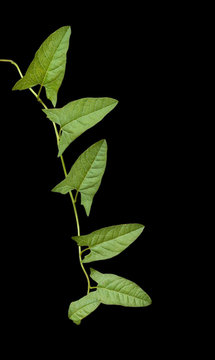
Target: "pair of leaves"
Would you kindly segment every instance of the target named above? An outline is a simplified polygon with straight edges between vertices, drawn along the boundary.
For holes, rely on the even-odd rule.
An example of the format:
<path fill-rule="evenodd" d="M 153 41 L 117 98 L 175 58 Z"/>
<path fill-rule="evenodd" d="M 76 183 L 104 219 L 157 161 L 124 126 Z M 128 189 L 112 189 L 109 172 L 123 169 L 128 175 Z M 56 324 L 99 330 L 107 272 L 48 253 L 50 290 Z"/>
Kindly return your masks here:
<path fill-rule="evenodd" d="M 143 307 L 151 305 L 151 300 L 148 294 L 143 290 L 135 283 L 122 277 L 112 274 L 104 274 L 91 268 L 91 273 L 90 275 L 93 280 L 97 282 L 97 286 L 96 291 L 91 292 L 87 295 L 77 301 L 73 302 L 70 304 L 68 316 L 75 324 L 80 324 L 81 320 L 87 316 L 95 310 L 100 304 L 100 303 L 108 305 L 119 305 L 129 307 Z"/>
<path fill-rule="evenodd" d="M 135 283 L 122 277 L 112 274 L 103 274 L 91 268 L 91 278 L 98 283 L 97 284 L 96 291 L 91 292 L 82 298 L 70 304 L 68 316 L 75 324 L 80 324 L 82 319 L 84 318 L 94 311 L 100 304 L 100 303 L 108 305 L 119 305 L 129 307 L 144 307 L 151 304 L 151 300 L 147 293 Z M 95 231 L 87 235 L 77 236 L 71 238 L 76 241 L 79 246 L 86 246 L 90 250 L 90 254 L 86 255 L 83 261 L 84 263 L 111 258 L 119 254 L 129 246 L 142 233 L 144 226 L 140 224 L 126 224 L 122 225 L 117 225 L 104 228 Z"/>
<path fill-rule="evenodd" d="M 46 90 L 46 94 L 48 99 L 52 102 L 53 106 L 55 106 L 57 101 L 57 94 L 60 86 L 64 77 L 66 64 L 66 56 L 69 45 L 69 41 L 71 33 L 71 28 L 68 26 L 64 26 L 59 29 L 50 35 L 42 44 L 36 53 L 34 58 L 27 70 L 25 76 L 21 79 L 14 85 L 13 90 L 22 90 L 30 88 L 39 85 L 44 86 Z"/>
<path fill-rule="evenodd" d="M 139 307 L 151 305 L 151 298 L 138 285 L 131 281 L 113 274 L 103 274 L 91 268 L 91 278 L 98 283 L 97 284 L 96 291 L 91 292 L 87 295 L 79 300 L 71 303 L 69 309 L 69 317 L 75 324 L 80 324 L 81 320 L 91 313 L 102 303 L 108 305 L 117 305 L 133 307 Z M 87 235 L 71 237 L 76 241 L 79 246 L 87 246 L 91 253 L 84 257 L 83 262 L 88 263 L 92 261 L 102 260 L 114 257 L 119 254 L 129 246 L 142 233 L 144 226 L 140 224 L 126 224 L 122 225 L 117 225 L 104 228 L 95 231 Z"/>

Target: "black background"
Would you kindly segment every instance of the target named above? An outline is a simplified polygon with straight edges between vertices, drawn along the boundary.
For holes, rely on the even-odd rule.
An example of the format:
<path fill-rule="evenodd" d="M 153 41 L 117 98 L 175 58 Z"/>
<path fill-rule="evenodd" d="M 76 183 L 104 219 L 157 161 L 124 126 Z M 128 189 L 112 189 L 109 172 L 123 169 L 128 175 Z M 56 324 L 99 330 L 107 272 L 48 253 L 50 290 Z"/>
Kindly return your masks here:
<path fill-rule="evenodd" d="M 65 77 L 58 94 L 57 107 L 61 107 L 70 101 L 85 97 L 113 97 L 120 101 L 117 107 L 97 125 L 79 137 L 63 154 L 68 170 L 80 154 L 96 141 L 105 138 L 108 144 L 108 159 L 106 171 L 99 190 L 95 196 L 89 218 L 85 214 L 82 206 L 78 206 L 82 234 L 110 225 L 132 222 L 145 224 L 145 230 L 138 240 L 116 258 L 93 264 L 94 268 L 102 272 L 114 273 L 138 283 L 153 299 L 152 286 L 153 259 L 156 247 L 154 231 L 156 179 L 155 174 L 157 147 L 156 142 L 159 106 L 157 91 L 158 85 L 157 71 L 160 42 L 158 35 L 162 25 L 159 21 L 159 9 L 152 6 L 123 6 L 118 9 L 103 1 L 101 6 L 71 6 L 60 13 L 56 8 L 47 21 L 47 12 L 33 8 L 14 9 L 13 21 L 0 24 L 1 42 L 0 58 L 7 58 L 16 61 L 24 73 L 42 42 L 54 31 L 63 25 L 70 25 L 72 30 Z M 1 169 L 2 211 L 1 260 L 2 314 L 5 342 L 15 342 L 17 351 L 27 352 L 27 346 L 35 351 L 69 353 L 77 350 L 81 353 L 97 350 L 99 343 L 104 345 L 101 355 L 111 353 L 113 347 L 120 353 L 120 349 L 137 351 L 142 348 L 152 353 L 153 330 L 152 307 L 144 308 L 127 308 L 102 305 L 78 326 L 67 318 L 69 303 L 86 294 L 87 284 L 79 265 L 77 246 L 70 238 L 77 232 L 70 198 L 50 191 L 63 177 L 60 161 L 57 157 L 56 140 L 52 124 L 41 111 L 41 106 L 29 91 L 10 91 L 20 75 L 12 65 L 0 62 L 1 140 Z M 51 106 L 43 91 L 41 96 L 47 106 Z M 2 16 L 8 17 L 10 11 L 5 7 Z"/>

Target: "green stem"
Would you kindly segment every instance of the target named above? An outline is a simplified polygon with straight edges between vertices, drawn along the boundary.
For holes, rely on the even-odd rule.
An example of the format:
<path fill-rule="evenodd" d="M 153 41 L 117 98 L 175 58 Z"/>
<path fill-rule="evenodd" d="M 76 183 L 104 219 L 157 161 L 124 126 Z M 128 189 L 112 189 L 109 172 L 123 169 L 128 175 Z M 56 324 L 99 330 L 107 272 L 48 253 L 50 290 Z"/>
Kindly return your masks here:
<path fill-rule="evenodd" d="M 23 78 L 23 76 L 19 67 L 15 62 L 9 59 L 0 59 L 0 62 L 8 62 L 14 65 L 17 69 L 21 78 Z"/>
<path fill-rule="evenodd" d="M 0 59 L 0 62 L 8 62 L 14 65 L 17 69 L 21 78 L 23 78 L 23 75 L 18 65 L 13 61 L 9 59 Z M 48 108 L 40 98 L 39 98 L 37 93 L 31 88 L 28 89 L 31 91 L 31 92 L 43 106 L 45 109 L 49 109 Z M 56 125 L 57 124 L 53 123 L 54 128 L 57 140 L 57 144 L 59 141 L 59 136 Z"/>
<path fill-rule="evenodd" d="M 90 292 L 90 288 L 91 288 L 90 284 L 90 280 L 86 271 L 83 265 L 82 259 L 81 256 L 82 251 L 81 250 L 81 246 L 78 246 L 79 252 L 79 258 L 80 264 L 85 275 L 87 280 L 88 285 L 87 294 Z"/>
<path fill-rule="evenodd" d="M 69 193 L 72 203 L 74 211 L 76 221 L 77 231 L 77 235 L 80 236 L 80 227 L 78 215 L 75 203 L 76 202 L 77 194 L 75 200 L 71 191 Z M 81 267 L 86 277 L 88 286 L 87 293 L 89 293 L 91 287 L 90 286 L 90 281 L 87 273 L 83 265 L 82 259 L 81 256 L 82 252 L 81 250 L 81 246 L 78 246 L 79 254 L 79 259 Z M 40 98 L 39 96 L 42 88 L 42 85 L 39 90 L 38 95 L 32 88 L 28 88 L 31 92 L 37 99 L 42 105 L 45 109 L 48 109 L 46 105 L 44 103 Z M 13 61 L 9 59 L 0 59 L 0 62 L 8 62 L 14 65 L 17 69 L 21 78 L 23 78 L 23 75 L 18 65 Z M 53 121 L 53 124 L 57 142 L 57 146 L 59 144 L 60 138 L 56 125 Z M 67 176 L 67 172 L 63 156 L 61 154 L 61 157 L 60 157 L 65 177 Z"/>
<path fill-rule="evenodd" d="M 86 251 L 91 249 L 88 247 L 86 248 L 81 251 L 81 255 Z"/>
<path fill-rule="evenodd" d="M 75 199 L 75 203 L 76 203 L 78 194 L 78 191 L 76 191 Z"/>
<path fill-rule="evenodd" d="M 40 95 L 43 85 L 41 85 L 37 95 L 37 99 L 39 102 L 40 96 Z"/>
<path fill-rule="evenodd" d="M 79 259 L 80 265 L 86 277 L 88 286 L 87 291 L 87 295 L 90 291 L 90 280 L 86 271 L 83 264 L 81 254 L 82 256 L 83 251 L 87 250 L 85 248 L 82 252 L 81 247 L 82 246 L 78 246 L 79 255 Z M 76 221 L 77 229 L 77 235 L 80 236 L 80 228 L 78 216 L 76 205 L 75 206 L 76 200 L 73 196 L 71 190 L 69 193 L 72 203 L 74 211 Z M 67 173 L 63 156 L 61 154 L 61 159 L 62 165 L 64 172 L 66 178 L 67 174 Z"/>

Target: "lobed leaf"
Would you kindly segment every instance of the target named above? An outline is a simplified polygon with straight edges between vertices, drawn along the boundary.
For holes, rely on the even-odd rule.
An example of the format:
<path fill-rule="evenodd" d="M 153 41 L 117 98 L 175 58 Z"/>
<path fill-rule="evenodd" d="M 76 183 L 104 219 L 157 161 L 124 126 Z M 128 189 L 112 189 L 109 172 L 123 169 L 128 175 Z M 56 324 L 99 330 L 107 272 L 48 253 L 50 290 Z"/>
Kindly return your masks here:
<path fill-rule="evenodd" d="M 85 208 L 86 213 L 89 216 L 90 211 L 93 199 L 95 195 L 98 190 L 105 170 L 107 158 L 107 144 L 105 140 L 101 140 L 89 147 L 85 152 L 81 154 L 72 167 L 66 178 L 51 190 L 54 192 L 58 192 L 62 194 L 65 194 L 74 189 L 81 193 L 81 203 Z"/>
<path fill-rule="evenodd" d="M 144 226 L 140 224 L 126 224 L 122 225 L 118 225 L 106 227 L 95 231 L 87 235 L 77 236 L 73 236 L 72 239 L 76 241 L 79 246 L 88 246 L 91 252 L 83 258 L 83 263 L 89 263 L 89 262 L 111 258 L 119 254 L 135 241 L 142 232 L 144 228 Z"/>
<path fill-rule="evenodd" d="M 64 77 L 66 64 L 66 55 L 69 45 L 69 41 L 71 33 L 71 29 L 70 26 L 64 26 L 59 29 L 50 35 L 42 44 L 36 53 L 34 58 L 27 70 L 23 78 L 21 79 L 14 85 L 13 90 L 22 90 L 30 88 L 39 85 L 44 86 L 46 90 L 46 94 L 48 99 L 52 102 L 53 106 L 55 106 L 57 101 L 57 94 L 60 86 Z"/>
<path fill-rule="evenodd" d="M 47 116 L 51 121 L 60 125 L 62 132 L 59 143 L 59 149 L 58 156 L 61 156 L 67 147 L 79 136 L 87 130 L 92 127 L 100 121 L 117 105 L 118 101 L 111 98 L 106 97 L 104 98 L 85 98 L 73 101 L 61 108 L 51 109 L 45 109 L 43 110 Z"/>
<path fill-rule="evenodd" d="M 74 323 L 78 325 L 80 324 L 82 319 L 86 317 L 95 310 L 100 305 L 100 301 L 96 300 L 94 293 L 96 292 L 92 292 L 87 295 L 76 301 L 71 303 L 69 307 L 68 315 L 69 319 L 73 321 Z"/>
<path fill-rule="evenodd" d="M 135 283 L 122 277 L 112 274 L 103 274 L 91 268 L 91 273 L 90 275 L 92 279 L 98 283 L 97 289 L 94 293 L 94 295 L 101 303 L 109 305 L 118 305 L 130 307 L 143 307 L 147 306 L 151 304 L 151 300 L 148 294 L 143 290 Z"/>

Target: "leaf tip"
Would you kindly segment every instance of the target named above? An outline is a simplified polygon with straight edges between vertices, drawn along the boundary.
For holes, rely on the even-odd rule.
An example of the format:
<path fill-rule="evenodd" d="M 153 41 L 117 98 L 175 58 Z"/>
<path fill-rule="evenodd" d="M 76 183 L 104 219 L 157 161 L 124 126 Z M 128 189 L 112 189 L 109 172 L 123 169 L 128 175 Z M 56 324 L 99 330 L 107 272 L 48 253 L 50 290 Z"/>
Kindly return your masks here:
<path fill-rule="evenodd" d="M 80 237 L 76 236 L 72 236 L 71 239 L 77 243 L 78 243 L 78 238 Z"/>
<path fill-rule="evenodd" d="M 21 79 L 17 81 L 12 88 L 12 92 L 13 91 L 19 90 L 19 84 Z"/>
<path fill-rule="evenodd" d="M 147 299 L 146 297 L 144 307 L 149 306 L 152 304 L 152 300 L 150 296 L 149 295 L 145 293 L 147 295 Z"/>
<path fill-rule="evenodd" d="M 70 25 L 66 25 L 61 28 L 64 28 L 67 32 L 68 30 L 71 34 L 71 26 Z"/>
<path fill-rule="evenodd" d="M 112 109 L 113 109 L 118 105 L 119 101 L 117 99 L 111 98 L 113 100 L 112 105 Z"/>
<path fill-rule="evenodd" d="M 63 153 L 63 152 L 60 148 L 58 151 L 57 157 L 60 158 Z"/>
<path fill-rule="evenodd" d="M 79 325 L 81 324 L 81 320 L 74 320 L 72 317 L 71 311 L 71 307 L 70 305 L 68 312 L 68 316 L 69 320 L 73 321 L 74 324 Z"/>
<path fill-rule="evenodd" d="M 106 146 L 107 146 L 107 142 L 105 138 L 104 140 L 103 138 L 102 143 L 103 144 Z"/>
<path fill-rule="evenodd" d="M 143 224 L 137 223 L 136 225 L 135 223 L 137 230 L 140 230 L 142 232 L 144 230 L 145 226 Z"/>
<path fill-rule="evenodd" d="M 47 117 L 48 113 L 47 110 L 49 109 L 42 109 L 42 110 L 46 115 Z"/>
<path fill-rule="evenodd" d="M 66 26 L 68 27 L 68 30 L 71 35 L 72 31 L 72 30 L 70 25 Z"/>
<path fill-rule="evenodd" d="M 101 139 L 103 140 L 100 140 L 96 143 L 93 145 L 100 147 L 100 148 L 103 147 L 106 151 L 107 147 L 107 143 L 106 139 Z"/>

